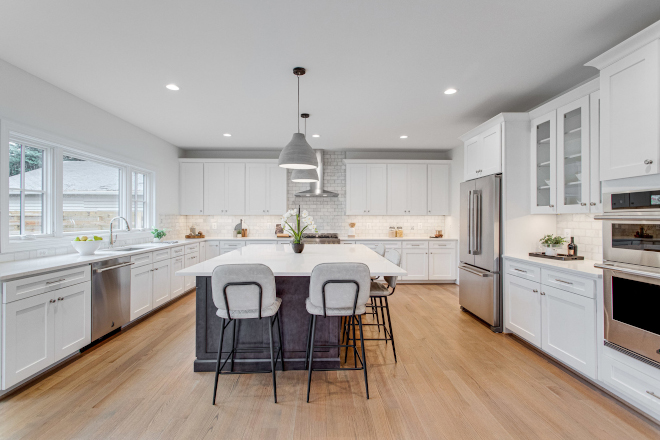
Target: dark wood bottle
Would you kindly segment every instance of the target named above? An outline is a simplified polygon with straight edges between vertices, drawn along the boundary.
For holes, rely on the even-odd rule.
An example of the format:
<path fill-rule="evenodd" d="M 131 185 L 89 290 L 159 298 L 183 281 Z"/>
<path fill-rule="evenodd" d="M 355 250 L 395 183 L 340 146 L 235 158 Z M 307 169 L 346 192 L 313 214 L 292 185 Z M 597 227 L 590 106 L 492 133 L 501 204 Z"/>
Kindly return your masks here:
<path fill-rule="evenodd" d="M 574 242 L 574 237 L 571 237 L 571 240 L 567 247 L 568 255 L 571 256 L 578 256 L 578 247 Z"/>

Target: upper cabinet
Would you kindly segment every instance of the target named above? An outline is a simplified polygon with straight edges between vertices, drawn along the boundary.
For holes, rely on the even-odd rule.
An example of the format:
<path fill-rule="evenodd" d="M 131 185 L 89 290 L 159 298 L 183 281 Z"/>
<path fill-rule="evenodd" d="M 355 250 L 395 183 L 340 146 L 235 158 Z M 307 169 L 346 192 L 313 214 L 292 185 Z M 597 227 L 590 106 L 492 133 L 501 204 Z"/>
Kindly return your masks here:
<path fill-rule="evenodd" d="M 589 186 L 589 95 L 562 107 L 557 110 L 557 193 L 558 213 L 589 213 L 589 199 L 590 195 Z"/>
<path fill-rule="evenodd" d="M 388 164 L 387 169 L 387 215 L 427 215 L 427 189 L 428 184 L 427 177 L 427 164 Z"/>
<path fill-rule="evenodd" d="M 531 158 L 532 168 L 531 172 L 532 180 L 532 212 L 537 214 L 556 213 L 556 111 L 554 110 L 531 121 Z"/>
<path fill-rule="evenodd" d="M 660 158 L 660 39 L 660 24 L 656 23 L 586 64 L 600 69 L 600 180 L 608 180 L 649 175 L 658 173 L 658 162 Z"/>
<path fill-rule="evenodd" d="M 180 162 L 180 215 L 227 215 L 266 214 L 279 215 L 286 211 L 287 183 L 287 172 L 273 161 L 251 161 L 239 162 L 228 160 L 206 160 L 198 162 L 190 159 Z"/>
<path fill-rule="evenodd" d="M 387 195 L 386 191 L 387 181 L 387 165 L 383 164 L 346 164 L 346 215 L 384 215 L 387 211 Z"/>
<path fill-rule="evenodd" d="M 472 180 L 472 179 L 502 172 L 502 141 L 501 124 L 498 123 L 475 136 L 465 141 L 464 146 L 465 157 L 464 158 L 464 180 Z"/>
<path fill-rule="evenodd" d="M 445 164 L 430 164 L 428 167 L 428 187 L 427 191 L 428 195 L 428 200 L 427 205 L 428 211 L 428 215 L 449 215 L 449 184 L 450 166 Z"/>

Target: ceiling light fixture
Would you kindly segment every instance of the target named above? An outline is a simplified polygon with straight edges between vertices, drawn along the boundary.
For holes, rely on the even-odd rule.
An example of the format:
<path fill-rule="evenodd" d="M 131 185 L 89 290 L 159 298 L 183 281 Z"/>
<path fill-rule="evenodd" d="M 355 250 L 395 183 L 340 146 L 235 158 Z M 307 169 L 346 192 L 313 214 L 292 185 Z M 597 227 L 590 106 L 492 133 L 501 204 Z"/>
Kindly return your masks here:
<path fill-rule="evenodd" d="M 177 91 L 181 89 L 175 84 L 169 84 L 165 86 L 167 87 L 166 88 L 172 91 Z"/>
<path fill-rule="evenodd" d="M 301 67 L 295 67 L 292 72 L 298 77 L 298 111 L 297 115 L 298 125 L 298 132 L 293 134 L 291 141 L 285 147 L 280 154 L 278 161 L 279 167 L 294 169 L 310 169 L 315 170 L 318 166 L 318 161 L 313 150 L 306 140 L 304 135 L 300 131 L 299 121 L 300 81 L 300 77 L 306 73 L 305 69 Z"/>
<path fill-rule="evenodd" d="M 443 94 L 450 95 L 457 93 L 457 89 L 452 88 L 449 88 L 443 92 L 445 93 Z"/>
<path fill-rule="evenodd" d="M 232 135 L 228 133 L 224 133 L 226 134 L 223 134 L 223 136 L 227 137 L 231 137 Z"/>
<path fill-rule="evenodd" d="M 311 135 L 315 138 L 317 138 L 321 136 L 317 134 L 313 134 L 315 135 Z"/>
<path fill-rule="evenodd" d="M 403 135 L 399 137 L 402 139 L 405 139 L 409 137 L 407 135 Z"/>
<path fill-rule="evenodd" d="M 317 169 L 295 169 L 292 171 L 291 180 L 294 182 L 306 182 L 304 183 L 319 182 L 319 175 Z M 305 121 L 304 129 L 305 131 L 305 139 L 306 137 L 306 121 L 311 116 L 307 112 L 300 115 Z"/>

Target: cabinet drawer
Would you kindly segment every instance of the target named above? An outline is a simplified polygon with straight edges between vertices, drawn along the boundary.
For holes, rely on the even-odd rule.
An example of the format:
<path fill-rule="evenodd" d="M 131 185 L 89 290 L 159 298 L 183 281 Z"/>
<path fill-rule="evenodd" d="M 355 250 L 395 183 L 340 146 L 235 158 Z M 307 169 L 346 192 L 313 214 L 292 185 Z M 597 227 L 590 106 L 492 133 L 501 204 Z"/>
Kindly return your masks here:
<path fill-rule="evenodd" d="M 356 244 L 356 242 L 354 241 L 347 241 L 343 240 L 342 239 L 341 244 Z"/>
<path fill-rule="evenodd" d="M 551 286 L 558 289 L 574 293 L 590 298 L 595 298 L 595 289 L 594 280 L 567 274 L 560 271 L 556 271 L 548 269 L 542 269 L 542 284 L 546 286 Z"/>
<path fill-rule="evenodd" d="M 133 268 L 147 264 L 149 264 L 153 262 L 153 256 L 151 252 L 147 253 L 145 253 L 131 256 L 131 263 L 133 263 Z"/>
<path fill-rule="evenodd" d="M 541 271 L 540 267 L 518 262 L 514 262 L 507 260 L 505 265 L 506 269 L 506 273 L 512 275 L 526 279 L 537 283 L 541 281 Z"/>
<path fill-rule="evenodd" d="M 163 250 L 155 251 L 153 253 L 153 261 L 155 262 L 169 259 L 171 257 L 171 253 L 170 249 L 161 249 Z"/>
<path fill-rule="evenodd" d="M 243 241 L 221 241 L 220 244 L 221 249 L 226 250 L 232 250 L 240 248 L 245 246 L 245 242 Z"/>
<path fill-rule="evenodd" d="M 246 245 L 256 245 L 273 244 L 277 244 L 277 242 L 276 240 L 268 241 L 270 240 L 265 240 L 263 241 L 250 241 L 246 242 Z"/>
<path fill-rule="evenodd" d="M 91 281 L 91 269 L 90 265 L 87 265 L 69 269 L 30 277 L 3 283 L 3 303 L 8 303 L 65 287 L 89 281 Z"/>
<path fill-rule="evenodd" d="M 356 241 L 355 244 L 360 244 L 365 246 L 372 250 L 375 250 L 379 245 L 383 245 L 384 247 L 384 243 L 371 241 Z"/>
<path fill-rule="evenodd" d="M 277 240 L 277 244 L 289 244 L 291 243 L 291 239 L 288 239 L 284 240 Z"/>
<path fill-rule="evenodd" d="M 199 251 L 199 243 L 194 243 L 196 244 L 191 244 L 185 245 L 184 250 L 185 248 L 185 254 L 187 254 L 194 253 Z"/>
<path fill-rule="evenodd" d="M 170 249 L 171 255 L 171 257 L 183 256 L 184 254 L 184 246 L 178 246 Z"/>
<path fill-rule="evenodd" d="M 455 241 L 448 242 L 442 241 L 444 242 L 436 242 L 432 241 L 430 242 L 429 243 L 429 248 L 432 249 L 455 249 L 456 245 Z"/>
<path fill-rule="evenodd" d="M 609 386 L 629 397 L 635 402 L 643 404 L 646 410 L 653 410 L 655 418 L 660 415 L 660 381 L 625 363 L 619 361 L 604 354 L 601 358 L 601 363 L 599 367 L 600 375 L 600 379 Z"/>
<path fill-rule="evenodd" d="M 428 249 L 428 242 L 426 241 L 406 241 L 404 242 L 403 243 L 403 248 L 406 249 Z"/>
<path fill-rule="evenodd" d="M 402 245 L 402 242 L 385 242 L 384 244 L 386 249 L 401 249 Z"/>

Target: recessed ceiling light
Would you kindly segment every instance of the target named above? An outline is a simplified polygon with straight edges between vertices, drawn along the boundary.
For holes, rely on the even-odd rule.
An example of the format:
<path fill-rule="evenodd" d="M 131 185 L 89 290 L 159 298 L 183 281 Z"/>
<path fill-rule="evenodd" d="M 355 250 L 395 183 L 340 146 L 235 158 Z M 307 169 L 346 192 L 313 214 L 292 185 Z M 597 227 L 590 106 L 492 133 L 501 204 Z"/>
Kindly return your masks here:
<path fill-rule="evenodd" d="M 226 134 L 223 134 L 223 136 L 227 137 L 231 137 L 232 135 L 228 133 L 224 133 Z"/>
<path fill-rule="evenodd" d="M 177 91 L 181 89 L 175 84 L 169 84 L 165 86 L 167 87 L 166 88 L 172 91 Z"/>
<path fill-rule="evenodd" d="M 405 139 L 409 137 L 407 135 L 403 135 L 399 137 L 402 139 Z"/>
<path fill-rule="evenodd" d="M 317 134 L 313 134 L 315 135 L 313 135 L 311 136 L 317 138 L 321 136 Z"/>
<path fill-rule="evenodd" d="M 458 90 L 453 88 L 449 88 L 443 92 L 445 93 L 443 94 L 451 95 L 456 93 L 457 91 Z"/>

